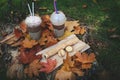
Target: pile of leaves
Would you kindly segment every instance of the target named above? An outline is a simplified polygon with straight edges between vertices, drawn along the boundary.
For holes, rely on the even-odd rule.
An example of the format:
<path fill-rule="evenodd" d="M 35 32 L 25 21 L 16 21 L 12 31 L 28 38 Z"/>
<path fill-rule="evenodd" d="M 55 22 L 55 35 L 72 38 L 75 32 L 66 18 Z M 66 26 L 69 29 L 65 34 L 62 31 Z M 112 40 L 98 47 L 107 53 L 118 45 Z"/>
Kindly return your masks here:
<path fill-rule="evenodd" d="M 74 56 L 70 57 L 68 52 L 66 58 L 63 62 L 64 62 L 63 65 L 60 70 L 57 71 L 56 75 L 55 80 L 59 80 L 57 79 L 62 80 L 60 79 L 65 80 L 67 79 L 71 80 L 73 79 L 69 79 L 73 77 L 70 77 L 74 75 L 69 75 L 69 78 L 68 76 L 60 75 L 58 77 L 58 74 L 62 74 L 64 71 L 64 73 L 69 74 L 68 72 L 72 72 L 72 73 L 77 75 L 78 76 L 84 76 L 86 71 L 89 71 L 87 70 L 91 69 L 93 62 L 96 61 L 95 56 L 95 54 L 93 53 L 87 54 L 89 53 L 83 52 L 84 53 L 77 52 Z"/>
<path fill-rule="evenodd" d="M 53 71 L 56 66 L 57 63 L 56 60 L 48 59 L 47 58 L 46 62 L 41 62 L 40 60 L 42 59 L 42 55 L 36 55 L 36 53 L 40 51 L 57 43 L 58 41 L 63 39 L 68 36 L 72 34 L 76 34 L 83 35 L 86 31 L 85 27 L 80 27 L 79 25 L 75 26 L 72 26 L 72 30 L 70 32 L 68 28 L 69 27 L 71 26 L 68 26 L 63 37 L 59 38 L 56 38 L 54 34 L 54 31 L 52 23 L 51 24 L 49 15 L 44 15 L 43 17 L 42 15 L 41 34 L 41 38 L 38 40 L 33 40 L 30 36 L 28 32 L 27 27 L 24 21 L 21 22 L 20 25 L 15 27 L 12 33 L 4 37 L 4 39 L 0 41 L 1 44 L 7 44 L 13 47 L 17 48 L 17 51 L 13 52 L 15 53 L 11 56 L 15 58 L 13 59 L 12 59 L 11 63 L 8 68 L 7 75 L 9 77 L 12 79 L 14 78 L 18 78 L 21 79 L 27 76 L 28 77 L 33 78 L 31 77 L 39 76 L 39 73 L 44 72 L 48 74 L 49 73 Z M 64 62 L 64 66 L 61 68 L 64 70 L 69 70 L 68 65 L 68 63 L 70 68 L 71 62 L 69 64 L 69 60 L 67 56 L 67 58 Z M 76 55 L 77 58 L 76 58 L 74 62 L 77 62 L 82 63 L 79 58 L 80 56 Z M 89 66 L 87 65 L 86 67 L 87 62 L 84 62 L 83 68 L 90 68 L 90 64 Z M 71 25 L 71 22 L 68 24 Z M 74 69 L 73 67 L 71 70 Z M 76 67 L 75 69 L 77 69 Z M 76 25 L 76 22 L 75 23 Z"/>
<path fill-rule="evenodd" d="M 36 55 L 36 53 L 44 49 L 57 43 L 58 41 L 57 37 L 56 39 L 55 37 L 52 24 L 51 25 L 50 19 L 48 15 L 44 15 L 43 17 L 42 15 L 41 33 L 41 38 L 38 40 L 33 40 L 30 36 L 28 32 L 27 27 L 24 21 L 21 22 L 20 25 L 15 27 L 12 33 L 4 37 L 4 39 L 0 41 L 0 43 L 5 44 L 7 44 L 14 48 L 14 47 L 17 48 L 18 51 L 14 52 L 14 54 L 11 54 L 14 59 L 12 59 L 11 63 L 8 67 L 7 74 L 8 77 L 12 79 L 14 78 L 18 78 L 21 79 L 26 76 L 30 77 L 31 78 L 37 76 L 39 76 L 39 73 L 42 72 L 48 73 L 52 72 L 57 63 L 56 64 L 56 60 L 49 59 L 45 62 L 41 62 L 42 55 Z"/>

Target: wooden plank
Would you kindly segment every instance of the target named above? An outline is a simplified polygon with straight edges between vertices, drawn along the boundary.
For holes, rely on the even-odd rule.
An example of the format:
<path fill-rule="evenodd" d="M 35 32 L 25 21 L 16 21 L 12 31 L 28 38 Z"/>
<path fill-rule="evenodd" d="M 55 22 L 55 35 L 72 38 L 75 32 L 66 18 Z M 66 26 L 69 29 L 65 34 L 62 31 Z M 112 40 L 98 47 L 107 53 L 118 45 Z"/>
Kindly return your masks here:
<path fill-rule="evenodd" d="M 73 34 L 63 40 L 60 41 L 56 44 L 41 51 L 35 54 L 37 55 L 42 54 L 46 55 L 46 58 L 48 58 L 56 54 L 57 54 L 57 53 L 60 49 L 64 49 L 65 47 L 69 45 L 73 45 L 77 43 L 78 41 L 79 43 L 79 39 L 76 37 L 77 36 Z"/>
<path fill-rule="evenodd" d="M 63 59 L 67 58 L 66 57 L 66 55 L 63 57 L 62 57 L 57 54 L 60 49 L 64 49 L 66 46 L 71 45 L 72 45 L 73 49 L 73 51 L 68 54 L 71 56 L 75 55 L 75 53 L 79 51 L 82 52 L 88 49 L 89 47 L 90 49 L 90 46 L 77 38 L 75 35 L 72 35 L 68 37 L 63 40 L 62 40 L 56 44 L 39 52 L 38 51 L 37 55 L 42 54 L 43 59 L 42 57 L 41 63 L 42 62 L 46 62 L 46 58 L 55 59 L 56 59 L 57 63 L 56 68 L 63 64 Z M 44 56 L 48 55 L 49 56 L 45 57 Z"/>

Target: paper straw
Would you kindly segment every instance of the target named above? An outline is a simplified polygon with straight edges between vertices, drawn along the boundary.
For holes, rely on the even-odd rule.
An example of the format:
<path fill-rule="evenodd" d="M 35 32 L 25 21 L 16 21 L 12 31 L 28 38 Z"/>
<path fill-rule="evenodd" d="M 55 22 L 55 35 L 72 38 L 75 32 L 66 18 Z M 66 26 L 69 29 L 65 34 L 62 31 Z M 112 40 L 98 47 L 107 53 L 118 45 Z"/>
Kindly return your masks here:
<path fill-rule="evenodd" d="M 31 17 L 32 15 L 31 9 L 29 3 L 28 4 L 27 3 L 28 7 Z"/>
<path fill-rule="evenodd" d="M 33 17 L 34 15 L 34 2 L 32 2 L 32 7 Z"/>
<path fill-rule="evenodd" d="M 56 5 L 56 0 L 54 0 L 54 8 L 57 15 L 58 13 L 58 11 Z"/>

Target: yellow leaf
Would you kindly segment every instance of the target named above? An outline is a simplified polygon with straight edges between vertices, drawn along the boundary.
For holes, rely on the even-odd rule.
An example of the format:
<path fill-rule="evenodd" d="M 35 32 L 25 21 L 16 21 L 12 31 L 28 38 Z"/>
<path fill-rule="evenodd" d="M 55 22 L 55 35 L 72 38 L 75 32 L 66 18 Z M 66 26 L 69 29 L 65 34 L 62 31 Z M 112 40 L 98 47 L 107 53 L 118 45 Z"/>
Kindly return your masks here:
<path fill-rule="evenodd" d="M 81 24 L 77 22 L 80 22 L 78 20 L 76 21 L 66 21 L 65 24 L 66 27 L 69 32 L 71 32 L 74 28 L 74 26 L 77 26 Z"/>
<path fill-rule="evenodd" d="M 34 40 L 30 40 L 27 38 L 26 37 L 24 41 L 23 39 L 22 46 L 25 48 L 31 48 L 35 45 L 39 43 Z"/>
<path fill-rule="evenodd" d="M 62 36 L 57 39 L 62 40 L 67 37 L 71 35 L 72 34 L 74 34 L 66 30 L 63 36 Z"/>

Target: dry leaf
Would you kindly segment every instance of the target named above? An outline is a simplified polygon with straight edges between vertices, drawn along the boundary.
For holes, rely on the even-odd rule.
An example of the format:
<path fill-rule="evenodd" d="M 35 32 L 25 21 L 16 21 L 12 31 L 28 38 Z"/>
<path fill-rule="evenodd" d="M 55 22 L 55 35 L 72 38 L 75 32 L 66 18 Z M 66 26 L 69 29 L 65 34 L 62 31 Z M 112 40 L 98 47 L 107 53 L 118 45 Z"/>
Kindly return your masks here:
<path fill-rule="evenodd" d="M 67 37 L 73 34 L 73 33 L 70 32 L 66 30 L 63 36 L 62 36 L 57 39 L 62 40 Z"/>
<path fill-rule="evenodd" d="M 57 39 L 52 36 L 47 36 L 46 48 L 47 47 L 51 46 L 57 43 L 59 41 Z"/>
<path fill-rule="evenodd" d="M 49 23 L 50 21 L 50 16 L 48 15 L 44 15 L 40 18 L 42 18 L 43 23 Z"/>
<path fill-rule="evenodd" d="M 30 62 L 29 66 L 24 69 L 24 73 L 26 74 L 31 78 L 34 76 L 39 76 L 40 71 L 39 71 L 41 67 L 39 60 L 40 59 L 38 59 L 34 60 L 31 64 Z"/>
<path fill-rule="evenodd" d="M 74 28 L 72 27 L 80 25 L 78 22 L 80 21 L 67 21 L 66 20 L 65 25 L 67 29 L 67 31 L 71 32 Z"/>
<path fill-rule="evenodd" d="M 46 30 L 42 31 L 40 40 L 39 41 L 40 45 L 45 45 L 48 39 L 47 40 L 47 36 L 53 36 L 53 32 L 52 34 L 47 28 Z"/>
<path fill-rule="evenodd" d="M 30 50 L 29 51 L 22 48 L 20 49 L 19 62 L 23 64 L 27 64 L 32 62 L 33 60 L 37 59 L 41 59 L 43 57 L 40 55 L 36 55 L 38 56 L 34 55 L 40 50 L 36 47 Z"/>
<path fill-rule="evenodd" d="M 80 34 L 83 35 L 86 31 L 85 27 L 81 27 Z"/>
<path fill-rule="evenodd" d="M 62 70 L 58 70 L 55 76 L 55 80 L 76 80 L 76 75 L 71 72 L 66 71 Z"/>
<path fill-rule="evenodd" d="M 22 46 L 25 48 L 31 48 L 39 43 L 34 40 L 30 40 L 27 38 L 26 37 L 24 41 L 23 39 Z"/>
<path fill-rule="evenodd" d="M 82 63 L 93 63 L 95 60 L 95 55 L 96 54 L 92 53 L 88 55 L 87 53 L 82 53 L 78 52 L 77 54 L 76 52 L 76 58 L 77 56 L 76 61 L 78 61 Z"/>
<path fill-rule="evenodd" d="M 51 46 L 57 43 L 58 41 L 54 36 L 53 32 L 52 32 L 47 29 L 43 31 L 41 37 L 41 39 L 39 41 L 40 45 L 43 45 L 47 47 Z"/>
<path fill-rule="evenodd" d="M 49 15 L 45 15 L 40 18 L 42 18 L 42 22 L 41 27 L 45 29 L 47 28 L 52 31 L 53 31 L 53 27 L 51 22 L 50 21 L 50 16 Z"/>
<path fill-rule="evenodd" d="M 23 20 L 20 24 L 20 27 L 23 33 L 27 32 L 27 26 Z"/>
<path fill-rule="evenodd" d="M 18 29 L 15 28 L 14 31 L 15 36 L 19 39 L 22 35 L 23 37 L 22 31 Z"/>
<path fill-rule="evenodd" d="M 86 64 L 82 64 L 81 67 L 83 69 L 90 69 L 92 66 L 92 64 L 88 63 L 84 63 Z"/>
<path fill-rule="evenodd" d="M 70 71 L 72 66 L 73 67 L 74 67 L 74 63 L 71 59 L 71 58 L 67 52 L 67 54 L 66 58 L 67 59 L 63 60 L 63 65 L 61 69 L 62 70 L 66 71 Z"/>
<path fill-rule="evenodd" d="M 72 70 L 71 71 L 79 76 L 84 76 L 84 72 L 80 69 L 75 67 L 70 69 Z"/>
<path fill-rule="evenodd" d="M 74 32 L 75 34 L 79 34 L 81 30 L 80 26 L 74 26 Z"/>
<path fill-rule="evenodd" d="M 47 58 L 47 62 L 41 62 L 42 68 L 40 70 L 41 72 L 45 72 L 48 73 L 52 72 L 55 67 L 57 63 L 56 60 L 48 59 Z"/>
<path fill-rule="evenodd" d="M 83 35 L 86 31 L 85 27 L 75 26 L 74 27 L 74 33 L 77 34 Z"/>

